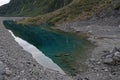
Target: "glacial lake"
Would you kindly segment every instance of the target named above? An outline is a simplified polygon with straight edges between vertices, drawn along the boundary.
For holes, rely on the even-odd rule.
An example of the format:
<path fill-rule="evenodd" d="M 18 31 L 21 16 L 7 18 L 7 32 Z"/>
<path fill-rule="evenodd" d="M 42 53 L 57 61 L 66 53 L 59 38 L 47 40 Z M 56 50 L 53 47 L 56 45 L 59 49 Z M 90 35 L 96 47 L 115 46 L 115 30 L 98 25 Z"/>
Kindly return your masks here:
<path fill-rule="evenodd" d="M 40 26 L 30 25 L 16 24 L 16 23 L 12 21 L 7 20 L 3 22 L 6 28 L 10 30 L 15 36 L 20 38 L 25 41 L 31 44 L 35 47 L 46 56 L 52 60 L 54 64 L 55 62 L 59 67 L 66 73 L 70 75 L 75 75 L 80 72 L 86 70 L 87 66 L 86 66 L 83 64 L 86 58 L 90 55 L 90 51 L 93 47 L 93 46 L 86 38 L 82 37 L 79 36 L 71 33 L 61 32 L 63 31 L 58 31 L 51 29 L 51 26 L 47 24 L 41 25 Z M 44 64 L 43 63 L 47 64 L 46 60 L 45 62 L 41 62 L 40 64 Z M 33 51 L 32 48 L 31 51 Z M 38 58 L 40 61 L 39 57 Z M 32 54 L 34 54 L 33 52 Z M 50 68 L 49 66 L 48 68 Z"/>
<path fill-rule="evenodd" d="M 48 57 L 46 56 L 38 49 L 33 45 L 31 44 L 19 37 L 15 36 L 11 30 L 9 30 L 9 31 L 14 38 L 16 42 L 18 42 L 19 45 L 26 51 L 32 54 L 33 58 L 40 64 L 43 66 L 45 67 L 43 68 L 48 68 L 53 70 L 58 71 L 62 74 L 65 74 L 65 72 L 55 63 Z"/>

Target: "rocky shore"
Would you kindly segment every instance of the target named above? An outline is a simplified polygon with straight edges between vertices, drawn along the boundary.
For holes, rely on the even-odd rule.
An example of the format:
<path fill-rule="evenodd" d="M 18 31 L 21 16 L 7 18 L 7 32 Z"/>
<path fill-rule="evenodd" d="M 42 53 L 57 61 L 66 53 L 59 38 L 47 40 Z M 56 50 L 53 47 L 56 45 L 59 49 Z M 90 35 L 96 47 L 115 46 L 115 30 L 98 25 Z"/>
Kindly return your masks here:
<path fill-rule="evenodd" d="M 96 47 L 92 52 L 93 53 L 87 53 L 92 55 L 84 62 L 87 66 L 88 64 L 88 69 L 86 72 L 79 74 L 75 77 L 73 77 L 73 80 L 120 80 L 120 36 L 120 15 L 112 16 L 113 15 L 111 12 L 111 16 L 102 18 L 94 17 L 92 19 L 83 21 L 79 21 L 71 23 L 67 23 L 64 25 L 57 27 L 59 29 L 66 31 L 72 31 L 78 34 L 85 33 L 89 35 L 88 41 L 89 39 L 94 45 L 95 43 Z M 4 27 L 2 24 L 2 22 L 3 18 L 2 17 L 0 28 L 0 65 L 0 80 L 44 80 L 72 80 L 72 78 L 68 76 L 60 74 L 61 73 L 52 70 L 46 69 L 37 63 L 28 52 L 24 51 L 14 40 L 14 39 Z"/>
<path fill-rule="evenodd" d="M 120 44 L 120 9 L 116 10 L 108 9 L 105 11 L 104 11 L 97 15 L 91 18 L 86 20 L 73 22 L 71 23 L 67 23 L 63 25 L 59 25 L 59 26 L 55 28 L 60 29 L 69 32 L 74 32 L 80 35 L 83 33 L 87 34 L 89 36 L 88 40 L 90 40 L 94 45 L 95 43 L 96 47 L 92 52 L 93 53 L 87 53 L 92 55 L 86 60 L 85 64 L 88 65 L 88 71 L 80 74 L 78 74 L 78 76 L 74 78 L 80 80 L 120 80 L 120 50 L 119 52 Z"/>
<path fill-rule="evenodd" d="M 74 22 L 68 23 L 63 24 L 65 25 L 58 25 L 57 29 L 60 29 L 64 31 L 71 32 L 71 31 L 76 33 L 80 35 L 84 33 L 89 36 L 88 40 L 89 40 L 95 45 L 96 45 L 95 49 L 91 52 L 87 53 L 91 55 L 83 64 L 85 64 L 88 66 L 88 70 L 85 72 L 81 73 L 76 76 L 71 78 L 70 76 L 64 75 L 59 73 L 59 72 L 48 69 L 45 68 L 36 62 L 33 58 L 31 54 L 23 50 L 23 48 L 18 45 L 18 44 L 11 35 L 5 28 L 2 23 L 2 21 L 7 19 L 8 20 L 12 19 L 13 20 L 18 20 L 23 18 L 13 17 L 15 18 L 5 17 L 1 17 L 0 20 L 0 80 L 120 80 L 120 6 L 119 4 L 120 0 L 113 0 L 112 4 L 107 8 L 95 15 L 85 20 L 78 20 Z"/>
<path fill-rule="evenodd" d="M 72 78 L 66 75 L 60 74 L 59 72 L 55 71 L 45 68 L 36 62 L 33 58 L 31 54 L 23 50 L 23 48 L 19 46 L 17 42 L 16 43 L 14 39 L 5 27 L 3 26 L 2 21 L 8 19 L 6 20 L 11 19 L 16 20 L 21 19 L 23 18 L 13 18 L 1 17 L 0 20 L 0 80 L 73 80 Z"/>

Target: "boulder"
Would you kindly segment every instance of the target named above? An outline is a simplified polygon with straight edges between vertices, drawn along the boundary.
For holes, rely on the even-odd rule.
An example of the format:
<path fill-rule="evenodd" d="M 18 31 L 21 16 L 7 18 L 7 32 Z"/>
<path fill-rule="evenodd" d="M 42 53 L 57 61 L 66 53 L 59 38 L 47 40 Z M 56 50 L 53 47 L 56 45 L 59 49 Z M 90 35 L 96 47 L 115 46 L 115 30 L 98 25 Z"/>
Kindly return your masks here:
<path fill-rule="evenodd" d="M 103 61 L 104 64 L 114 64 L 114 60 L 111 58 L 105 58 Z"/>
<path fill-rule="evenodd" d="M 107 64 L 116 65 L 120 64 L 120 49 L 115 47 L 110 53 L 104 56 L 103 63 Z"/>

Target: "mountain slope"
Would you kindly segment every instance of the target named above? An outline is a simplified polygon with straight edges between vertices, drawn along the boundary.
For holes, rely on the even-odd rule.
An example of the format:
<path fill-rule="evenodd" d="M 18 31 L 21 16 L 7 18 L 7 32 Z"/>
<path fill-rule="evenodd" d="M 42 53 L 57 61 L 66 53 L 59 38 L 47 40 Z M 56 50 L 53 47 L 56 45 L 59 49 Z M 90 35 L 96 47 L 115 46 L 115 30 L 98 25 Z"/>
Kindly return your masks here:
<path fill-rule="evenodd" d="M 53 11 L 66 5 L 70 3 L 72 0 L 49 0 L 51 1 L 47 0 L 11 0 L 9 4 L 3 5 L 5 6 L 0 7 L 0 16 L 35 16 L 46 13 Z"/>
<path fill-rule="evenodd" d="M 92 17 L 93 16 L 98 13 L 107 8 L 111 5 L 114 0 L 74 0 L 68 5 L 64 6 L 64 7 L 50 13 L 43 15 L 41 15 L 37 17 L 30 19 L 22 21 L 22 23 L 36 24 L 45 23 L 45 22 L 50 23 L 60 24 L 61 23 L 70 22 L 75 20 L 79 20 L 77 19 L 81 20 Z"/>
<path fill-rule="evenodd" d="M 113 10 L 114 13 L 116 13 L 116 11 L 120 9 L 120 0 L 50 0 L 52 1 L 47 0 L 41 1 L 43 0 L 10 0 L 12 1 L 8 4 L 1 7 L 0 8 L 0 15 L 3 16 L 38 16 L 36 17 L 21 21 L 18 23 L 33 24 L 50 23 L 55 24 L 59 24 L 63 23 L 70 22 L 78 20 L 82 20 L 90 18 L 96 15 L 101 15 L 101 11 L 102 13 L 103 11 L 102 15 L 103 14 L 109 15 L 107 14 L 111 13 L 110 10 Z"/>

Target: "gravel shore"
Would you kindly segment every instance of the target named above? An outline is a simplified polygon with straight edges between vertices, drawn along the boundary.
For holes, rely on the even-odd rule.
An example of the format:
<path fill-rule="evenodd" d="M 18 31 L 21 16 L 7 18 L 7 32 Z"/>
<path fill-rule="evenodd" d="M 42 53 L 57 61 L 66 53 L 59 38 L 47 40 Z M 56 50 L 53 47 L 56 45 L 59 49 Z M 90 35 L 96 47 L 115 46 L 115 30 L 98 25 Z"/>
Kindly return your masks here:
<path fill-rule="evenodd" d="M 88 41 L 89 39 L 94 45 L 95 43 L 96 47 L 91 54 L 91 56 L 86 60 L 85 64 L 88 65 L 88 71 L 80 74 L 74 79 L 78 79 L 83 78 L 80 80 L 120 80 L 120 61 L 117 62 L 119 63 L 110 63 L 113 62 L 109 60 L 114 60 L 111 58 L 115 56 L 111 56 L 111 53 L 115 47 L 120 48 L 120 10 L 116 11 L 111 10 L 107 9 L 109 10 L 104 11 L 97 15 L 89 19 L 81 21 L 76 21 L 71 23 L 67 23 L 63 25 L 58 25 L 57 29 L 63 30 L 69 32 L 74 32 L 78 34 L 85 33 L 89 35 Z M 105 62 L 112 64 L 113 65 L 110 65 L 104 64 L 104 60 L 103 56 L 107 54 L 109 56 L 105 56 Z M 112 55 L 117 55 L 118 57 L 119 52 L 115 53 L 112 53 Z M 118 61 L 120 58 L 119 56 L 119 58 L 117 57 Z M 112 57 L 107 57 L 110 56 Z M 88 54 L 90 54 L 89 52 Z"/>
<path fill-rule="evenodd" d="M 119 14 L 116 18 L 116 16 L 112 16 L 101 18 L 99 18 L 95 17 L 89 20 L 73 22 L 74 23 L 67 23 L 64 25 L 57 27 L 59 29 L 66 31 L 72 31 L 77 33 L 78 34 L 85 33 L 89 34 L 90 37 L 88 39 L 93 43 L 97 46 L 96 47 L 91 54 L 91 55 L 84 63 L 89 66 L 87 67 L 89 68 L 88 71 L 85 72 L 77 75 L 73 80 L 120 80 L 120 65 L 116 63 L 115 65 L 108 65 L 103 63 L 104 58 L 102 58 L 108 52 L 109 52 L 109 56 L 115 47 L 120 48 L 120 18 Z M 15 42 L 13 37 L 10 34 L 4 27 L 2 23 L 2 19 L 3 20 L 6 18 L 1 18 L 0 21 L 0 64 L 0 80 L 72 80 L 71 77 L 64 75 L 61 74 L 55 71 L 48 69 L 46 69 L 37 63 L 33 58 L 30 53 L 27 52 L 22 49 L 23 48 L 19 46 L 17 42 Z M 105 58 L 107 58 L 107 63 L 111 61 L 106 57 Z M 113 53 L 113 55 L 115 54 L 116 56 L 116 53 Z M 8 18 L 6 19 L 10 19 L 12 18 Z M 17 19 L 16 17 L 16 19 L 14 18 L 16 21 Z"/>
<path fill-rule="evenodd" d="M 14 18 L 7 17 L 9 18 L 5 17 L 0 17 L 0 80 L 72 80 L 72 78 L 66 75 L 63 75 L 56 71 L 55 71 L 48 69 L 45 68 L 36 62 L 33 58 L 31 54 L 23 50 L 23 48 L 19 46 L 17 42 L 16 43 L 14 39 L 8 31 L 3 25 L 2 21 L 7 19 L 8 20 L 12 19 L 13 20 L 18 20 L 23 18 L 14 17 Z"/>

